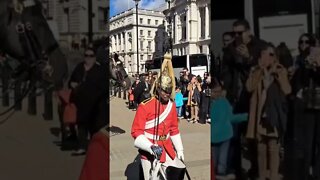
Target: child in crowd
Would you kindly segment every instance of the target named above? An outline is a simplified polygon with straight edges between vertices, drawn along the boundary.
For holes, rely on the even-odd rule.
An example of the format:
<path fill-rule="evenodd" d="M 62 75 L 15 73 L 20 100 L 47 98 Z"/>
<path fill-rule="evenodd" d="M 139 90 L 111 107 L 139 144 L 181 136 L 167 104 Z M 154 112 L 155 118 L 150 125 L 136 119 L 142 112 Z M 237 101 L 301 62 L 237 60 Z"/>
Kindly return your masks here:
<path fill-rule="evenodd" d="M 182 113 L 183 99 L 183 95 L 182 95 L 180 87 L 177 86 L 176 88 L 175 101 L 176 105 L 177 113 L 178 118 L 181 119 L 182 117 Z"/>
<path fill-rule="evenodd" d="M 214 88 L 212 91 L 212 96 L 210 108 L 211 124 L 211 145 L 213 152 L 213 157 L 214 161 L 216 178 L 218 179 L 222 179 L 227 177 L 227 172 L 228 168 L 227 165 L 228 155 L 230 140 L 233 135 L 232 123 L 237 123 L 248 120 L 248 113 L 238 114 L 233 114 L 233 109 L 231 105 L 225 96 L 227 92 L 223 88 L 221 83 L 216 79 L 214 82 Z"/>

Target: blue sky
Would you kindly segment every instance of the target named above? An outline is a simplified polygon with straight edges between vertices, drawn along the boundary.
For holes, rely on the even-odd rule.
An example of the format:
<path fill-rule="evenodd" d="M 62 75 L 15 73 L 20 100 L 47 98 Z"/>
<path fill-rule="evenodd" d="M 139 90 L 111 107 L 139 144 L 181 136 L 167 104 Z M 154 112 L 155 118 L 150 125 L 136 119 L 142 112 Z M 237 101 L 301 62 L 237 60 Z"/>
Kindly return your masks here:
<path fill-rule="evenodd" d="M 135 7 L 135 2 L 132 0 L 110 0 L 110 17 L 129 9 Z M 140 0 L 139 5 L 140 8 L 147 9 L 154 9 L 159 7 L 165 5 L 165 0 Z"/>

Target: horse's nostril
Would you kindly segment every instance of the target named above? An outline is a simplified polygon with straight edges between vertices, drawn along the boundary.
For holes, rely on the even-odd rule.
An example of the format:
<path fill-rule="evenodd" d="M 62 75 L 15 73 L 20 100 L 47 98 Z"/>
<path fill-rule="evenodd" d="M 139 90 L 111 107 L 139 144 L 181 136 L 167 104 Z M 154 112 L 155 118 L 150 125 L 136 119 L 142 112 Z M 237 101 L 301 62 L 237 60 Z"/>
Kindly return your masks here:
<path fill-rule="evenodd" d="M 21 23 L 20 23 L 16 25 L 16 31 L 19 33 L 23 33 L 25 30 L 24 25 Z"/>
<path fill-rule="evenodd" d="M 26 25 L 26 29 L 28 30 L 32 30 L 32 26 L 30 22 L 27 22 Z"/>

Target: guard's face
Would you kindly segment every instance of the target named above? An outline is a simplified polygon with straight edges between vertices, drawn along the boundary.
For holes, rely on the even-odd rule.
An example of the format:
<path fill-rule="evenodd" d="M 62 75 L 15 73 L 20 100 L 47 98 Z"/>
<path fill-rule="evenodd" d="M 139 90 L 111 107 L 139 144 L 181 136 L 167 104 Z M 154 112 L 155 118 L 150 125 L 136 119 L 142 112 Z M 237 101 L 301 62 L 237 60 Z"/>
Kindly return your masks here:
<path fill-rule="evenodd" d="M 170 99 L 172 89 L 166 89 L 168 90 L 160 89 L 159 95 L 161 99 L 159 100 L 164 103 L 168 103 Z"/>

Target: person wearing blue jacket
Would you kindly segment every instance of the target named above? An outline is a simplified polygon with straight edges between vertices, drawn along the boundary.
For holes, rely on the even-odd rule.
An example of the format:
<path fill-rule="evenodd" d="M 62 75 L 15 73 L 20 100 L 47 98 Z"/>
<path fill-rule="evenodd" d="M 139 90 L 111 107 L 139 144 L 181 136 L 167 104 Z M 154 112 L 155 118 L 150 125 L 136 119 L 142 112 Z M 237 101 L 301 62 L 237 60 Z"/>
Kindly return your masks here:
<path fill-rule="evenodd" d="M 175 100 L 176 105 L 177 113 L 178 118 L 181 119 L 182 117 L 182 107 L 184 103 L 183 102 L 183 93 L 182 95 L 181 90 L 177 85 L 176 89 Z"/>
<path fill-rule="evenodd" d="M 227 175 L 227 171 L 228 167 L 227 165 L 228 155 L 230 140 L 233 136 L 233 132 L 232 123 L 237 123 L 248 120 L 248 113 L 238 114 L 233 114 L 233 108 L 225 96 L 226 92 L 223 90 L 221 84 L 217 83 L 214 88 L 212 92 L 212 97 L 210 109 L 211 123 L 211 141 L 212 153 L 214 161 L 215 169 L 215 173 L 217 177 L 222 177 Z"/>

